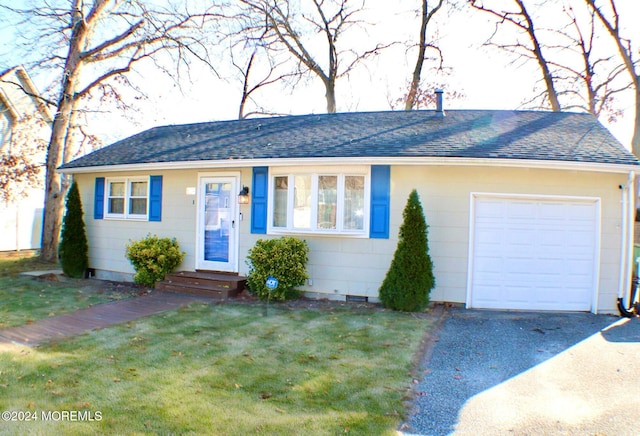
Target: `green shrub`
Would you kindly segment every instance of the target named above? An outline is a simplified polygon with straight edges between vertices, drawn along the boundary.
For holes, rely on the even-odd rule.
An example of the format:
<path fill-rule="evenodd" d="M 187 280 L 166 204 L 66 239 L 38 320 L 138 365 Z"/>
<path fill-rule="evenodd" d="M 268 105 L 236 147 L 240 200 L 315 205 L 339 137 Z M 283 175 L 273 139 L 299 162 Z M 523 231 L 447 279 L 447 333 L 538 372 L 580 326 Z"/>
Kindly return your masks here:
<path fill-rule="evenodd" d="M 429 304 L 429 294 L 435 285 L 432 262 L 429 255 L 427 226 L 418 194 L 414 188 L 410 195 L 403 213 L 403 222 L 399 230 L 399 241 L 391 265 L 379 290 L 379 297 L 383 306 L 396 310 L 412 312 L 424 309 Z"/>
<path fill-rule="evenodd" d="M 126 247 L 126 256 L 132 264 L 136 272 L 133 280 L 137 283 L 149 287 L 153 287 L 156 282 L 163 280 L 164 276 L 172 271 L 181 264 L 184 259 L 186 253 L 180 251 L 179 245 L 175 238 L 159 238 L 158 236 L 149 234 L 143 239 L 136 241 L 131 241 Z"/>
<path fill-rule="evenodd" d="M 278 280 L 278 287 L 271 291 L 270 298 L 277 300 L 285 300 L 297 298 L 301 292 L 295 288 L 303 285 L 308 277 L 306 267 L 309 249 L 306 241 L 291 237 L 284 237 L 275 239 L 259 239 L 253 248 L 248 251 L 247 262 L 249 269 L 247 280 L 250 291 L 263 300 L 269 298 L 269 290 L 266 286 L 267 277 L 272 276 Z"/>
<path fill-rule="evenodd" d="M 61 232 L 61 241 L 59 247 L 59 251 L 60 261 L 64 274 L 70 277 L 83 278 L 88 268 L 88 244 L 83 216 L 83 212 L 81 200 L 77 184 L 74 180 L 70 188 L 66 198 L 66 212 L 64 216 Z"/>

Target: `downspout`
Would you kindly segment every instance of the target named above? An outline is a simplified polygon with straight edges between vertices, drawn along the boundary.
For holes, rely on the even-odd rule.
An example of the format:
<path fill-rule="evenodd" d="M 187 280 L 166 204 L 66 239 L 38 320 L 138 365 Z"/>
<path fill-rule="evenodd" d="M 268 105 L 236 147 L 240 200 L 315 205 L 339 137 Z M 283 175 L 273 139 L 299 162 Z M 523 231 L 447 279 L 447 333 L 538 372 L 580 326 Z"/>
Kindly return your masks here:
<path fill-rule="evenodd" d="M 622 230 L 620 276 L 620 287 L 618 297 L 618 309 L 621 315 L 630 318 L 638 315 L 636 303 L 636 281 L 632 282 L 633 250 L 634 249 L 631 237 L 635 220 L 634 217 L 634 195 L 635 173 L 630 170 L 626 186 L 621 185 L 622 193 Z M 624 297 L 628 291 L 628 305 L 624 305 Z"/>

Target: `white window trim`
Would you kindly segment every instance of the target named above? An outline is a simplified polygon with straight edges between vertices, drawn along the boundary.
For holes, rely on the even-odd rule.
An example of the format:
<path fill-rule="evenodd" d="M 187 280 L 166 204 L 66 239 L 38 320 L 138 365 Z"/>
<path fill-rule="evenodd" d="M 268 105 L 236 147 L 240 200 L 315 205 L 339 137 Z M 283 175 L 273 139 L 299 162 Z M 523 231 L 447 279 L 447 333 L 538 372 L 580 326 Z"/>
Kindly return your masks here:
<path fill-rule="evenodd" d="M 290 235 L 294 234 L 309 235 L 344 236 L 348 237 L 365 238 L 369 237 L 370 195 L 370 185 L 371 181 L 370 166 L 347 166 L 338 168 L 334 166 L 325 166 L 321 167 L 283 167 L 269 168 L 268 187 L 267 234 L 278 235 Z M 346 176 L 364 176 L 364 195 L 363 228 L 358 230 L 343 229 L 344 221 L 344 182 Z M 336 220 L 337 229 L 323 229 L 315 228 L 317 224 L 318 198 L 318 176 L 338 176 Z M 308 229 L 293 228 L 294 176 L 310 175 L 312 187 L 310 209 L 312 228 Z M 287 227 L 273 227 L 274 209 L 274 181 L 277 176 L 289 176 L 287 203 Z"/>
<path fill-rule="evenodd" d="M 125 177 L 107 178 L 105 182 L 104 219 L 121 220 L 125 220 L 148 221 L 149 217 L 150 185 L 150 177 Z M 146 203 L 146 210 L 145 214 L 135 214 L 129 213 L 129 201 L 131 197 L 130 192 L 131 184 L 134 182 L 147 182 Z M 119 182 L 125 182 L 124 209 L 124 213 L 122 214 L 109 213 L 110 187 L 111 183 L 116 183 Z M 143 197 L 136 196 L 133 198 L 141 198 Z"/>

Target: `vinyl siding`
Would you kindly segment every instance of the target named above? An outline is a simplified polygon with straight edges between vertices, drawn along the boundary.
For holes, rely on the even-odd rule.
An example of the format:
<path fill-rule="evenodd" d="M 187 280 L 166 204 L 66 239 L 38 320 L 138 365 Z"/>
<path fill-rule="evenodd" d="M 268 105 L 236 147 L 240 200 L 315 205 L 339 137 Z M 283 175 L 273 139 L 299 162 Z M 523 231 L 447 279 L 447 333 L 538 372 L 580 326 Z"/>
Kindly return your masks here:
<path fill-rule="evenodd" d="M 313 284 L 303 288 L 311 297 L 328 298 L 343 298 L 348 294 L 367 296 L 375 300 L 396 248 L 398 231 L 402 221 L 402 213 L 411 189 L 417 189 L 423 205 L 429 229 L 430 253 L 433 259 L 437 284 L 431 295 L 432 301 L 466 302 L 467 285 L 471 193 L 486 193 L 596 197 L 601 198 L 601 229 L 598 309 L 602 312 L 614 312 L 618 288 L 621 230 L 621 212 L 619 184 L 626 183 L 626 175 L 575 171 L 457 166 L 391 166 L 389 239 L 353 238 L 338 236 L 302 235 L 310 247 L 309 274 Z M 90 267 L 132 274 L 133 270 L 124 255 L 126 243 L 131 239 L 142 238 L 148 233 L 177 238 L 186 256 L 182 269 L 193 270 L 195 265 L 195 252 L 197 197 L 185 194 L 187 187 L 198 187 L 198 171 L 153 171 L 163 177 L 163 213 L 161 222 L 93 220 L 94 177 L 128 176 L 132 173 L 76 174 L 82 194 L 90 246 Z M 273 236 L 251 233 L 251 204 L 238 207 L 244 218 L 240 223 L 239 274 L 245 274 L 249 271 L 245 261 L 248 251 L 258 239 Z M 252 186 L 252 168 L 229 168 L 241 172 L 240 185 Z"/>

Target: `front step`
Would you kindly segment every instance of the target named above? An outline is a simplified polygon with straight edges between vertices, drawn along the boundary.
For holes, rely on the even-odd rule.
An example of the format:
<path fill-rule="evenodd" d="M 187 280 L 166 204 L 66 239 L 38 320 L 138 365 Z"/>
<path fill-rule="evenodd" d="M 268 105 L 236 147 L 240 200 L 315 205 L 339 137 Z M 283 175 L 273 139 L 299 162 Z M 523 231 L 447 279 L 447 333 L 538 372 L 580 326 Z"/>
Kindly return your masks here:
<path fill-rule="evenodd" d="M 236 274 L 210 271 L 181 271 L 175 273 L 167 274 L 164 280 L 156 283 L 155 289 L 210 297 L 216 299 L 226 299 L 235 297 L 244 290 L 247 278 Z"/>

